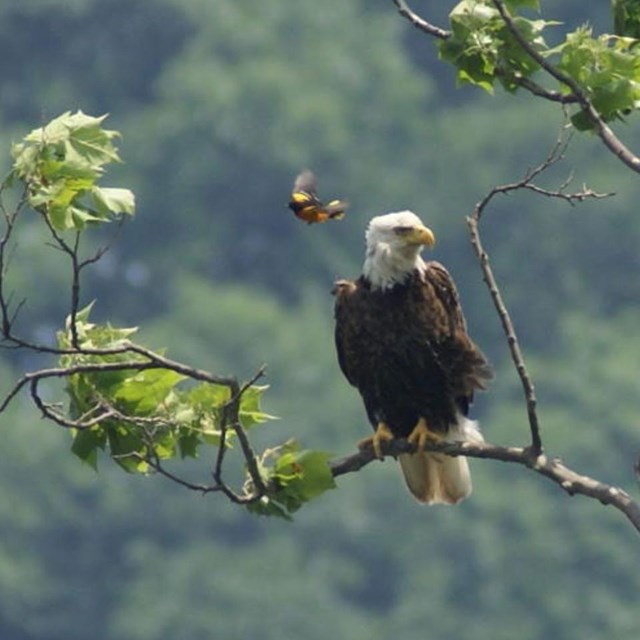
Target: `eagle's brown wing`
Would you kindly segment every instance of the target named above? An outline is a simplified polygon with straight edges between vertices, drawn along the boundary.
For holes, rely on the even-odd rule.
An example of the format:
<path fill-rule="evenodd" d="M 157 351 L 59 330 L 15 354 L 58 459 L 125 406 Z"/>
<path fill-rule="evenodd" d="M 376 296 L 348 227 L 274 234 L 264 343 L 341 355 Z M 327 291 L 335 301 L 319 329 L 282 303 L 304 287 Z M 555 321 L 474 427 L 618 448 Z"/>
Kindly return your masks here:
<path fill-rule="evenodd" d="M 438 352 L 438 360 L 444 368 L 452 391 L 465 411 L 472 400 L 474 390 L 486 388 L 488 381 L 492 379 L 493 373 L 487 359 L 467 334 L 467 328 L 456 286 L 446 268 L 438 262 L 427 262 L 424 278 L 433 288 L 434 293 L 444 312 L 448 325 L 448 337 L 432 345 Z"/>
<path fill-rule="evenodd" d="M 427 262 L 426 269 L 426 278 L 433 284 L 435 293 L 446 312 L 451 331 L 462 331 L 466 333 L 466 321 L 463 314 L 458 293 L 457 288 L 447 269 L 441 264 L 435 261 Z"/>
<path fill-rule="evenodd" d="M 347 280 L 338 280 L 334 285 L 332 292 L 335 297 L 335 305 L 334 310 L 336 323 L 335 328 L 335 343 L 339 365 L 341 370 L 351 385 L 357 386 L 356 371 L 354 370 L 357 365 L 354 361 L 358 356 L 352 353 L 348 355 L 348 351 L 351 351 L 350 344 L 352 340 L 352 336 L 356 328 L 353 323 L 355 318 L 352 309 L 355 301 L 354 296 L 357 289 L 357 281 Z"/>

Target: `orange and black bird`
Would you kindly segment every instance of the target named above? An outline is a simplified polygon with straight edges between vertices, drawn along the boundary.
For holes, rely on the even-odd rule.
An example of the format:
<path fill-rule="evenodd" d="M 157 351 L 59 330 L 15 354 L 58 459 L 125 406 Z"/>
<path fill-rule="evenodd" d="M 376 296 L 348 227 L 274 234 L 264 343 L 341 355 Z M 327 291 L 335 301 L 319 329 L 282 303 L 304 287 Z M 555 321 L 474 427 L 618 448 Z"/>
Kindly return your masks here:
<path fill-rule="evenodd" d="M 317 181 L 315 176 L 311 170 L 304 170 L 297 177 L 294 183 L 290 201 L 288 206 L 297 217 L 309 224 L 326 222 L 331 219 L 340 219 L 344 217 L 348 204 L 345 200 L 332 200 L 326 204 L 321 201 L 317 193 Z"/>

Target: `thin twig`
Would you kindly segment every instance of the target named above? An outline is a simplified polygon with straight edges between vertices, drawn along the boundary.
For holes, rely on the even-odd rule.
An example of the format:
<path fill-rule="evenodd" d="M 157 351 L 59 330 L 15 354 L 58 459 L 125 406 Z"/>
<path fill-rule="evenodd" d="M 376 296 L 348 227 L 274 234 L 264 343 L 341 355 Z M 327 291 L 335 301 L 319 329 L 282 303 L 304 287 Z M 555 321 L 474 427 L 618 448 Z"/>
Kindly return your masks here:
<path fill-rule="evenodd" d="M 562 199 L 570 204 L 589 198 L 603 198 L 612 194 L 599 194 L 583 186 L 581 191 L 567 194 L 566 189 L 571 181 L 571 176 L 555 191 L 539 187 L 532 181 L 552 166 L 563 159 L 570 137 L 565 136 L 566 125 L 563 125 L 557 139 L 544 161 L 534 168 L 528 171 L 522 179 L 513 183 L 492 188 L 486 196 L 476 205 L 472 214 L 467 218 L 467 222 L 472 246 L 477 257 L 481 270 L 505 334 L 513 363 L 520 379 L 524 393 L 531 436 L 531 450 L 534 455 L 540 455 L 543 451 L 539 421 L 536 408 L 537 403 L 534 384 L 526 366 L 524 358 L 513 323 L 499 288 L 491 266 L 489 257 L 483 246 L 479 228 L 484 211 L 496 195 L 503 194 L 522 189 L 529 189 L 541 195 Z"/>
<path fill-rule="evenodd" d="M 144 370 L 161 368 L 155 362 L 135 361 L 109 362 L 103 363 L 88 363 L 66 367 L 56 367 L 28 373 L 22 376 L 14 385 L 0 404 L 0 413 L 4 411 L 16 395 L 28 384 L 32 384 L 34 380 L 38 381 L 49 378 L 66 378 L 72 375 L 80 373 L 96 373 L 113 371 L 134 370 L 140 371 Z"/>
<path fill-rule="evenodd" d="M 567 182 L 559 187 L 556 191 L 540 187 L 532 183 L 524 185 L 523 188 L 534 192 L 540 195 L 555 199 L 560 199 L 565 201 L 572 206 L 577 202 L 583 202 L 588 199 L 602 199 L 614 196 L 616 192 L 608 192 L 602 193 L 596 192 L 583 185 L 581 191 L 569 193 L 564 192 L 565 188 L 572 179 L 571 175 Z"/>
<path fill-rule="evenodd" d="M 4 233 L 0 239 L 0 310 L 2 329 L 2 336 L 3 340 L 9 338 L 12 323 L 17 315 L 22 304 L 20 304 L 13 315 L 10 311 L 10 296 L 8 299 L 4 288 L 6 280 L 7 262 L 6 251 L 12 236 L 16 223 L 18 217 L 24 209 L 27 199 L 28 190 L 25 185 L 16 207 L 11 212 L 6 209 L 2 196 L 7 184 L 6 177 L 0 186 L 0 209 L 3 215 L 5 223 Z"/>
<path fill-rule="evenodd" d="M 543 87 L 529 78 L 521 76 L 516 76 L 511 79 L 521 87 L 536 96 L 552 102 L 556 102 L 565 105 L 578 103 L 578 98 L 572 93 L 564 93 L 547 89 Z"/>
<path fill-rule="evenodd" d="M 237 384 L 236 378 L 216 375 L 204 370 L 192 367 L 173 360 L 159 354 L 137 344 L 127 341 L 123 341 L 123 345 L 126 351 L 143 355 L 160 368 L 165 368 L 176 372 L 181 373 L 190 378 L 200 381 L 232 388 Z"/>
<path fill-rule="evenodd" d="M 534 454 L 539 455 L 543 450 L 539 422 L 537 418 L 535 388 L 526 366 L 513 323 L 498 286 L 490 264 L 489 257 L 482 244 L 479 227 L 484 210 L 495 196 L 499 193 L 503 194 L 523 188 L 556 162 L 562 158 L 568 142 L 561 132 L 547 157 L 541 164 L 531 170 L 519 181 L 506 185 L 495 187 L 475 206 L 473 213 L 467 220 L 472 246 L 477 257 L 483 274 L 483 278 L 487 286 L 505 334 L 512 359 L 523 387 L 531 436 L 531 447 Z"/>
<path fill-rule="evenodd" d="M 247 467 L 248 474 L 251 479 L 254 490 L 252 501 L 260 498 L 266 493 L 267 489 L 264 483 L 259 467 L 257 458 L 254 452 L 248 437 L 240 421 L 240 405 L 243 394 L 264 375 L 266 368 L 264 364 L 250 380 L 240 387 L 237 383 L 231 387 L 231 398 L 225 407 L 223 414 L 225 422 L 228 418 L 228 423 L 237 435 Z M 219 454 L 219 469 L 217 461 L 215 473 L 221 473 L 222 461 Z M 224 447 L 224 442 L 221 442 L 221 447 Z M 218 481 L 219 477 L 214 478 Z"/>
<path fill-rule="evenodd" d="M 489 257 L 482 245 L 479 230 L 479 223 L 482 212 L 481 206 L 476 206 L 474 213 L 467 218 L 467 222 L 471 238 L 472 245 L 480 264 L 485 282 L 488 288 L 506 336 L 511 356 L 522 384 L 524 392 L 531 435 L 531 449 L 537 455 L 543 451 L 540 429 L 536 408 L 536 398 L 534 385 L 526 367 L 524 359 L 510 315 L 500 292 L 489 261 Z"/>
<path fill-rule="evenodd" d="M 559 135 L 544 161 L 534 168 L 527 171 L 521 179 L 511 183 L 494 187 L 487 194 L 476 206 L 475 212 L 479 221 L 485 209 L 489 203 L 498 193 L 505 194 L 520 190 L 528 190 L 550 198 L 562 200 L 572 205 L 577 202 L 582 202 L 589 199 L 602 199 L 610 197 L 616 194 L 612 192 L 599 193 L 583 185 L 579 191 L 567 192 L 568 188 L 574 177 L 571 173 L 557 189 L 544 188 L 532 182 L 539 176 L 555 164 L 564 159 L 565 153 L 572 136 L 572 132 L 565 136 L 566 124 L 562 124 Z"/>
<path fill-rule="evenodd" d="M 398 9 L 398 12 L 417 28 L 431 36 L 444 40 L 448 39 L 451 35 L 451 32 L 441 28 L 426 21 L 411 9 L 404 0 L 392 0 Z"/>
<path fill-rule="evenodd" d="M 101 413 L 90 418 L 84 416 L 77 420 L 72 420 L 64 413 L 53 408 L 53 405 L 44 402 L 39 394 L 38 385 L 41 379 L 33 378 L 30 383 L 30 395 L 36 407 L 40 410 L 44 417 L 65 428 L 82 430 L 87 429 L 99 424 L 112 417 L 115 417 L 115 413 L 108 409 Z M 94 409 L 102 408 L 98 406 Z"/>
<path fill-rule="evenodd" d="M 137 452 L 132 452 L 128 454 L 121 454 L 111 456 L 116 460 L 119 458 L 134 458 L 141 462 L 144 462 L 154 469 L 158 473 L 175 483 L 188 489 L 205 494 L 213 492 L 221 491 L 222 487 L 214 485 L 207 485 L 191 482 L 169 471 L 163 466 L 158 458 L 151 459 L 142 455 Z"/>
<path fill-rule="evenodd" d="M 52 223 L 51 219 L 43 209 L 39 211 L 52 237 L 56 241 L 51 246 L 58 249 L 68 256 L 72 265 L 72 273 L 71 296 L 69 319 L 69 325 L 70 341 L 72 348 L 79 349 L 79 339 L 77 325 L 77 314 L 79 309 L 80 287 L 80 276 L 81 268 L 79 265 L 79 249 L 81 234 L 78 230 L 74 236 L 73 245 L 70 245 L 58 232 Z"/>

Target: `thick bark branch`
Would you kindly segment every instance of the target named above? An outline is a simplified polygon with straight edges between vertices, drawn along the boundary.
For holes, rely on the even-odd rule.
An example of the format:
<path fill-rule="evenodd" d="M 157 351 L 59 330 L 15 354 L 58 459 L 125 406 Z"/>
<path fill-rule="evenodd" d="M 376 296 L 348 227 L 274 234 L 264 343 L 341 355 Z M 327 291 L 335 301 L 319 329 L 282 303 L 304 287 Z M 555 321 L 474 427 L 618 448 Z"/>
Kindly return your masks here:
<path fill-rule="evenodd" d="M 441 444 L 429 443 L 424 449 L 453 456 L 464 455 L 468 457 L 490 459 L 510 463 L 520 464 L 549 479 L 571 496 L 580 495 L 597 500 L 603 504 L 612 506 L 624 514 L 640 534 L 640 505 L 625 491 L 621 488 L 603 483 L 588 476 L 580 474 L 568 467 L 558 458 L 550 458 L 543 454 L 536 455 L 532 448 L 497 446 L 486 442 L 480 443 L 458 442 Z M 372 448 L 367 447 L 352 455 L 330 461 L 329 465 L 334 477 L 360 471 L 364 467 L 377 459 Z M 416 451 L 416 446 L 403 439 L 398 439 L 382 445 L 382 454 L 395 457 L 402 453 L 411 453 Z"/>

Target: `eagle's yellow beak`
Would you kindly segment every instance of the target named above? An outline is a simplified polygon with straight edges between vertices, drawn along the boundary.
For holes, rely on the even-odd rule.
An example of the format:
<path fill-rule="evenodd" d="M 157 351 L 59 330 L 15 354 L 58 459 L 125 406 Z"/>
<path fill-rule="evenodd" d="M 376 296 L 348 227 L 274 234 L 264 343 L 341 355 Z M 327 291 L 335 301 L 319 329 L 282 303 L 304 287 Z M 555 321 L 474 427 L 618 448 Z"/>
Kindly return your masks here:
<path fill-rule="evenodd" d="M 406 236 L 407 241 L 411 244 L 420 245 L 424 245 L 428 247 L 433 247 L 436 241 L 435 236 L 429 228 L 420 225 L 413 228 Z"/>

